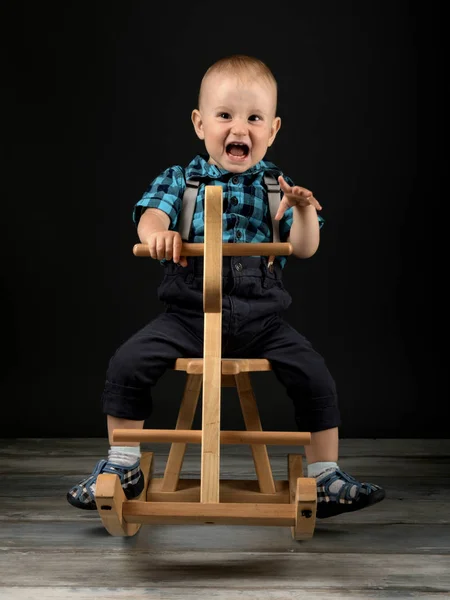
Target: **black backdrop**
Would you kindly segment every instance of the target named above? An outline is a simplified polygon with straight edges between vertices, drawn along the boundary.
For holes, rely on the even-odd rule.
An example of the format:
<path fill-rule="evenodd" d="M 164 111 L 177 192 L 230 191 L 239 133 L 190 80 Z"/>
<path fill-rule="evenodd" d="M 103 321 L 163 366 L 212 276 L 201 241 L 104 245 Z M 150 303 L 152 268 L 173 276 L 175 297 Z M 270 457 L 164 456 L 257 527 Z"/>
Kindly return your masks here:
<path fill-rule="evenodd" d="M 6 65 L 3 81 L 4 120 L 3 287 L 3 412 L 0 431 L 2 437 L 63 437 L 104 436 L 106 431 L 100 398 L 107 362 L 119 344 L 161 310 L 155 291 L 161 272 L 158 262 L 132 256 L 137 236 L 131 217 L 133 205 L 158 173 L 171 164 L 187 164 L 201 148 L 190 122 L 202 73 L 218 57 L 237 52 L 257 55 L 271 67 L 279 83 L 279 112 L 283 125 L 268 156 L 299 184 L 312 189 L 322 205 L 325 220 L 319 252 L 310 260 L 289 259 L 284 280 L 294 299 L 286 317 L 325 357 L 338 385 L 343 421 L 341 437 L 442 437 L 448 431 L 438 413 L 443 401 L 440 378 L 443 361 L 431 340 L 437 311 L 430 303 L 434 282 L 429 255 L 435 241 L 435 212 L 426 207 L 426 192 L 418 192 L 419 69 L 424 27 L 407 2 L 277 3 L 268 10 L 257 4 L 222 5 L 209 2 L 155 5 L 141 0 L 127 3 L 60 3 L 13 3 L 3 14 Z M 253 377 L 264 428 L 294 429 L 292 404 L 272 373 Z M 183 373 L 165 374 L 154 389 L 154 412 L 147 427 L 173 427 L 184 380 Z M 238 403 L 232 390 L 223 390 L 223 427 L 241 427 Z M 433 74 L 426 69 L 427 85 L 433 84 Z M 433 122 L 433 109 L 426 116 Z"/>

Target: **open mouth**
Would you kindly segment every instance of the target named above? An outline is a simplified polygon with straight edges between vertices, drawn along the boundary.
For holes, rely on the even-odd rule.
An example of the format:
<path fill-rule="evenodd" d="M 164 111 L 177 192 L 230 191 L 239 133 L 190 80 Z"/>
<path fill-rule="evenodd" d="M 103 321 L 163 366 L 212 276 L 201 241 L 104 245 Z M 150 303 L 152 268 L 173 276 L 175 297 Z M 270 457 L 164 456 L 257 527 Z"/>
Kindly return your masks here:
<path fill-rule="evenodd" d="M 231 143 L 226 146 L 226 152 L 230 159 L 239 161 L 244 159 L 248 156 L 249 152 L 249 148 L 246 144 L 236 143 Z"/>

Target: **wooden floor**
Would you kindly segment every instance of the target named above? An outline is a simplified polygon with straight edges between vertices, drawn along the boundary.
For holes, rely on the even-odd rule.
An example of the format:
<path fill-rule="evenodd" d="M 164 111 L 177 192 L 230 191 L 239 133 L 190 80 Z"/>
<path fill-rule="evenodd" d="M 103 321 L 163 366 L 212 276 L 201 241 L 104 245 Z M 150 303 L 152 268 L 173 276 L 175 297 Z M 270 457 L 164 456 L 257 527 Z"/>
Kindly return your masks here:
<path fill-rule="evenodd" d="M 81 511 L 69 505 L 65 496 L 71 485 L 90 473 L 97 460 L 106 455 L 107 443 L 102 439 L 0 439 L 0 600 L 7 600 L 189 600 L 301 600 L 437 598 L 450 598 L 450 440 L 342 440 L 340 466 L 358 478 L 380 484 L 386 489 L 387 497 L 382 503 L 361 511 L 317 522 L 313 538 L 300 542 L 293 541 L 289 527 L 201 526 L 143 525 L 135 537 L 113 537 L 104 529 L 96 511 Z M 221 476 L 225 478 L 254 478 L 250 451 L 244 446 L 223 446 L 221 450 Z M 269 447 L 275 478 L 287 479 L 286 454 L 300 449 L 289 447 Z M 188 447 L 183 471 L 183 477 L 199 477 L 199 446 Z M 142 449 L 156 452 L 154 476 L 162 476 L 168 446 L 143 444 Z"/>

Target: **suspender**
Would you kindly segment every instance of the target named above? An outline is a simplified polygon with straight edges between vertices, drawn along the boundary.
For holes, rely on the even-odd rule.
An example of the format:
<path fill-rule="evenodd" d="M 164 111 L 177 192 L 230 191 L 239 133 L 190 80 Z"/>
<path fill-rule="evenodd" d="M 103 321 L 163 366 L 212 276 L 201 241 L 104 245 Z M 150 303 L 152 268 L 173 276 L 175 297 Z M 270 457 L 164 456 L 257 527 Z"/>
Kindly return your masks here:
<path fill-rule="evenodd" d="M 179 219 L 178 231 L 184 241 L 188 241 L 194 213 L 197 194 L 200 182 L 195 180 L 188 180 L 182 203 L 182 207 Z M 275 221 L 274 219 L 280 203 L 280 187 L 278 181 L 272 176 L 265 174 L 264 179 L 268 192 L 268 198 L 270 213 L 272 224 L 272 242 L 280 242 L 279 231 L 279 221 Z"/>
<path fill-rule="evenodd" d="M 279 221 L 275 221 L 274 218 L 278 210 L 281 198 L 280 193 L 280 186 L 277 180 L 273 177 L 268 175 L 264 175 L 264 180 L 267 187 L 268 193 L 268 197 L 270 213 L 272 224 L 272 233 L 273 239 L 271 240 L 275 243 L 280 242 L 279 229 Z"/>
<path fill-rule="evenodd" d="M 183 241 L 188 241 L 194 213 L 198 189 L 200 181 L 190 180 L 187 183 L 186 189 L 183 196 L 182 207 L 179 220 L 178 230 Z"/>

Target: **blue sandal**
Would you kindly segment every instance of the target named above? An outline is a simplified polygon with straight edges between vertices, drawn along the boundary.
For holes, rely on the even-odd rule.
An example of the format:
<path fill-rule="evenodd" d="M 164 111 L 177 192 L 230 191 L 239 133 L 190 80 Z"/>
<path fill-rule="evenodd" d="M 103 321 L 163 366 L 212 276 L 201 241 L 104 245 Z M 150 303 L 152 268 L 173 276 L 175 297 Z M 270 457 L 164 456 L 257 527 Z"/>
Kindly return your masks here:
<path fill-rule="evenodd" d="M 126 498 L 131 499 L 136 497 L 142 492 L 144 485 L 144 477 L 140 467 L 140 460 L 131 466 L 118 465 L 103 459 L 101 459 L 96 465 L 92 474 L 87 478 L 83 480 L 69 490 L 67 494 L 67 500 L 71 505 L 81 509 L 90 510 L 96 510 L 95 496 L 92 490 L 92 485 L 96 483 L 97 476 L 104 473 L 115 474 L 119 476 Z"/>
<path fill-rule="evenodd" d="M 369 483 L 361 483 L 351 476 L 338 468 L 319 477 L 317 481 L 317 518 L 326 518 L 346 512 L 356 511 L 379 502 L 385 498 L 385 490 L 377 485 Z"/>

